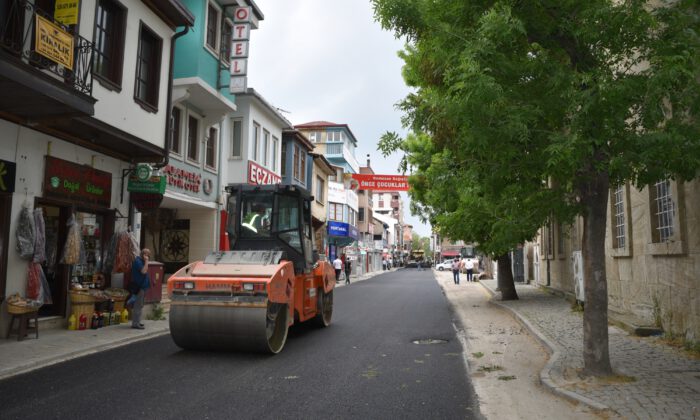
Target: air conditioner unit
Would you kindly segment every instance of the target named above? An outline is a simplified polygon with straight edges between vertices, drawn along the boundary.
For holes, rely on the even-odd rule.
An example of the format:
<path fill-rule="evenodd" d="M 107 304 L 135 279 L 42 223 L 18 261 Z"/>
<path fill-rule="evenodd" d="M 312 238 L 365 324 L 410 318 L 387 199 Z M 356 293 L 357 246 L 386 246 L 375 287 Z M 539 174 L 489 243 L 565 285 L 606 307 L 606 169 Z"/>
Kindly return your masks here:
<path fill-rule="evenodd" d="M 572 252 L 573 264 L 574 282 L 575 296 L 578 301 L 583 302 L 585 301 L 584 284 L 583 260 L 581 250 Z"/>

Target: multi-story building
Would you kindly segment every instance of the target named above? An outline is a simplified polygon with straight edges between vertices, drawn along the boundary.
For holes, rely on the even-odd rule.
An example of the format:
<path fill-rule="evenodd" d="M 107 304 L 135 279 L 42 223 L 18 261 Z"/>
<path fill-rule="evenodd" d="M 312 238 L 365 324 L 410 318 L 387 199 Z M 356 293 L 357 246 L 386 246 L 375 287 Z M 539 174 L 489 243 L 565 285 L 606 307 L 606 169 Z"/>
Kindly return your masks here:
<path fill-rule="evenodd" d="M 193 30 L 185 34 L 176 44 L 171 95 L 172 103 L 170 122 L 169 160 L 161 172 L 167 181 L 163 200 L 158 210 L 144 214 L 145 241 L 154 251 L 156 258 L 164 263 L 166 273 L 171 273 L 191 261 L 202 259 L 210 252 L 219 247 L 220 220 L 225 201 L 223 197 L 223 177 L 229 156 L 224 149 L 234 138 L 236 99 L 229 89 L 231 76 L 234 14 L 237 7 L 244 6 L 249 8 L 250 16 L 246 23 L 250 29 L 256 29 L 264 16 L 252 1 L 229 2 L 214 0 L 182 0 L 187 8 L 193 12 L 195 19 Z"/>
<path fill-rule="evenodd" d="M 302 133 L 315 145 L 314 153 L 323 155 L 335 168 L 336 173 L 328 180 L 328 250 L 327 254 L 331 260 L 337 255 L 345 255 L 352 260 L 359 261 L 361 255 L 361 251 L 355 242 L 359 239 L 357 227 L 358 205 L 358 195 L 349 188 L 349 179 L 353 173 L 359 173 L 359 165 L 355 157 L 355 151 L 357 140 L 347 124 L 338 124 L 325 121 L 315 121 L 294 126 Z M 353 270 L 357 270 L 358 264 L 354 263 Z"/>
<path fill-rule="evenodd" d="M 379 223 L 375 222 L 373 210 L 373 190 L 357 190 L 358 196 L 358 229 L 359 235 L 358 246 L 360 250 L 360 257 L 358 267 L 362 270 L 361 273 L 382 270 L 383 247 L 379 244 L 375 244 L 375 234 L 380 234 L 380 239 L 383 232 L 383 223 Z M 373 175 L 374 172 L 370 165 L 369 155 L 367 155 L 367 165 L 360 167 L 360 174 Z M 376 232 L 374 228 L 378 228 Z"/>
<path fill-rule="evenodd" d="M 311 154 L 315 146 L 298 130 L 289 128 L 283 131 L 282 140 L 281 165 L 281 171 L 282 183 L 288 185 L 293 185 L 307 190 L 310 194 L 314 193 L 312 189 L 313 179 L 313 157 Z"/>
<path fill-rule="evenodd" d="M 119 279 L 103 266 L 105 249 L 114 233 L 132 228 L 138 230 L 138 221 L 130 210 L 130 194 L 125 194 L 126 177 L 139 162 L 162 166 L 168 162 L 167 150 L 169 102 L 168 86 L 172 76 L 171 58 L 175 41 L 194 24 L 194 15 L 178 0 L 159 0 L 125 3 L 112 0 L 96 0 L 66 3 L 59 9 L 54 9 L 54 2 L 13 0 L 0 3 L 0 84 L 4 87 L 0 99 L 0 167 L 4 167 L 0 184 L 0 218 L 5 221 L 0 228 L 1 242 L 8 245 L 0 247 L 0 298 L 13 293 L 25 295 L 27 264 L 14 250 L 17 242 L 11 233 L 17 229 L 19 214 L 23 207 L 34 208 L 45 226 L 45 259 L 42 264 L 52 301 L 41 308 L 40 315 L 64 321 L 67 311 L 70 282 L 96 282 L 120 287 Z M 76 223 L 85 246 L 85 258 L 71 265 L 61 263 L 67 234 L 66 224 L 70 219 Z"/>
<path fill-rule="evenodd" d="M 405 253 L 404 233 L 403 202 L 398 191 L 382 192 L 373 193 L 373 211 L 375 215 L 377 214 L 389 217 L 397 222 L 391 223 L 392 229 L 391 235 L 394 239 L 390 252 L 394 260 L 402 263 L 405 259 Z"/>
<path fill-rule="evenodd" d="M 329 177 L 336 174 L 335 168 L 323 155 L 312 153 L 313 163 L 313 175 L 312 173 L 313 184 L 312 188 L 314 199 L 312 203 L 312 227 L 314 231 L 314 242 L 316 249 L 321 256 L 327 258 L 326 253 L 328 249 L 328 237 L 327 222 L 329 213 L 327 209 L 328 207 L 328 191 Z"/>

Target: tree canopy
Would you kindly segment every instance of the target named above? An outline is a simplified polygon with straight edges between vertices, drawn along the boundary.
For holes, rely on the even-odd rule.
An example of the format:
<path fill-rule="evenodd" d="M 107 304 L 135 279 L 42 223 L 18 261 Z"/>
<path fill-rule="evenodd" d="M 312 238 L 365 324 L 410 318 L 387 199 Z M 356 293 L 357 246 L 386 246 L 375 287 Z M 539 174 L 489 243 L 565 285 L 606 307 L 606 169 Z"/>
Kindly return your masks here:
<path fill-rule="evenodd" d="M 693 0 L 658 1 L 624 0 L 491 1 L 477 0 L 372 0 L 377 21 L 408 42 L 400 55 L 404 61 L 403 78 L 415 90 L 398 104 L 411 133 L 405 139 L 387 132 L 379 146 L 385 152 L 404 151 L 403 169 L 414 168 L 411 185 L 412 208 L 454 239 L 476 240 L 486 252 L 498 254 L 533 236 L 538 227 L 551 218 L 566 223 L 575 213 L 584 216 L 584 258 L 586 301 L 584 328 L 586 373 L 610 374 L 607 335 L 607 293 L 604 249 L 608 188 L 630 182 L 640 187 L 667 178 L 688 180 L 697 177 L 700 166 L 700 62 L 700 6 Z"/>

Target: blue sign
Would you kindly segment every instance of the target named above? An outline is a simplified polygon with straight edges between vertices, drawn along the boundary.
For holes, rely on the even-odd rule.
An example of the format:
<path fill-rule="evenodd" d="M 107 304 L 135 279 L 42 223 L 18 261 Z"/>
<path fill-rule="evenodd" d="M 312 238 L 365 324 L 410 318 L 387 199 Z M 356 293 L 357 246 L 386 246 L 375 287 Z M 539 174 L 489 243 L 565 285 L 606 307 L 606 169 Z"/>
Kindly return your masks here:
<path fill-rule="evenodd" d="M 343 222 L 332 221 L 328 221 L 328 234 L 332 236 L 343 237 L 348 237 L 357 240 L 359 236 L 358 231 L 356 227 Z"/>

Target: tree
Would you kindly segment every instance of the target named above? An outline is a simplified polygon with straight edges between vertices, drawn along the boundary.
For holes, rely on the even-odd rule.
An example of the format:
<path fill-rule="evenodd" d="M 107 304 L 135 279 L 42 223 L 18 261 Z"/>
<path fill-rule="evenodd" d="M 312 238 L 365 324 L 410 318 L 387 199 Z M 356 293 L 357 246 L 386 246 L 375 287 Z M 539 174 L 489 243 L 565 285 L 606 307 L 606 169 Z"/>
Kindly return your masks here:
<path fill-rule="evenodd" d="M 584 374 L 605 375 L 612 373 L 609 357 L 607 327 L 607 286 L 604 251 L 609 187 L 631 182 L 640 187 L 668 178 L 684 180 L 696 178 L 700 164 L 700 131 L 698 113 L 700 106 L 700 71 L 699 6 L 695 0 L 661 1 L 655 9 L 642 0 L 483 1 L 479 0 L 372 0 L 377 21 L 408 41 L 401 56 L 405 62 L 403 74 L 407 83 L 416 89 L 399 104 L 405 122 L 422 142 L 386 135 L 384 148 L 415 152 L 415 147 L 434 148 L 437 154 L 415 153 L 411 158 L 432 160 L 420 168 L 430 168 L 448 153 L 453 153 L 458 168 L 449 175 L 466 181 L 460 200 L 472 201 L 484 194 L 489 197 L 483 204 L 486 224 L 493 224 L 495 219 L 514 220 L 523 209 L 533 222 L 552 218 L 564 223 L 573 212 L 584 216 L 583 248 L 585 279 L 584 342 Z M 411 178 L 412 194 L 427 207 L 427 214 L 437 219 L 459 216 L 432 207 L 437 201 L 421 195 L 436 187 L 436 175 L 419 173 Z M 550 201 L 539 206 L 524 202 L 531 191 Z M 536 184 L 543 181 L 552 191 L 548 194 Z M 447 209 L 454 199 L 445 198 Z"/>

